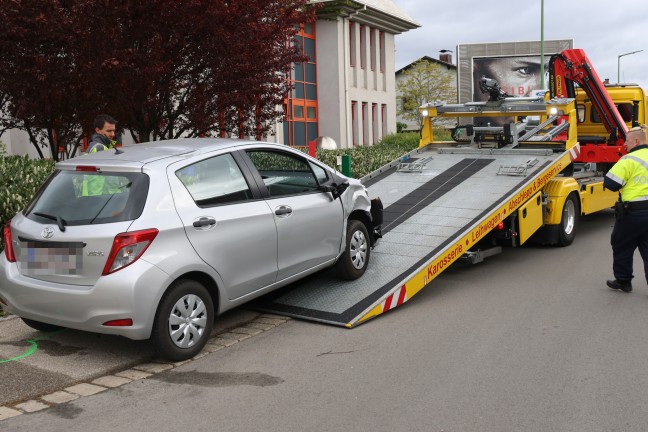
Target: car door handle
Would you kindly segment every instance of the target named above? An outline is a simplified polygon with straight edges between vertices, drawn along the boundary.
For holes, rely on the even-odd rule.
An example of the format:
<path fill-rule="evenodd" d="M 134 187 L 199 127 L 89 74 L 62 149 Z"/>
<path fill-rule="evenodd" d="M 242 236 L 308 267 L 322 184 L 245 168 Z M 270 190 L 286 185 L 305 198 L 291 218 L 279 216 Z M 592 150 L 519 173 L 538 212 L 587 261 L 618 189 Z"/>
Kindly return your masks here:
<path fill-rule="evenodd" d="M 293 213 L 292 212 L 292 208 L 288 206 L 283 205 L 278 207 L 275 210 L 275 214 L 278 216 L 284 217 L 288 216 Z"/>
<path fill-rule="evenodd" d="M 203 216 L 198 218 L 193 221 L 193 225 L 195 228 L 199 228 L 212 227 L 216 225 L 216 220 L 212 217 L 207 217 Z"/>

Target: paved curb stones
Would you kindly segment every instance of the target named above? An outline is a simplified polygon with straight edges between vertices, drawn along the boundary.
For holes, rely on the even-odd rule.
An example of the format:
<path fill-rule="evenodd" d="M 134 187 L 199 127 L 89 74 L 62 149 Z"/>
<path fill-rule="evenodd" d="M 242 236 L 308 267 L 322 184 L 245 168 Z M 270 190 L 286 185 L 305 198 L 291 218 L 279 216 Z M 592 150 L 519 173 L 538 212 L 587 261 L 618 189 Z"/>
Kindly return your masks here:
<path fill-rule="evenodd" d="M 0 421 L 27 413 L 37 412 L 59 404 L 66 403 L 85 396 L 90 396 L 110 389 L 115 388 L 136 380 L 144 379 L 153 375 L 185 364 L 264 332 L 285 323 L 291 318 L 273 315 L 264 314 L 247 323 L 211 338 L 201 352 L 190 360 L 175 363 L 155 362 L 141 364 L 132 368 L 110 375 L 103 376 L 86 383 L 80 383 L 52 393 L 43 395 L 38 398 L 11 405 L 0 406 Z"/>

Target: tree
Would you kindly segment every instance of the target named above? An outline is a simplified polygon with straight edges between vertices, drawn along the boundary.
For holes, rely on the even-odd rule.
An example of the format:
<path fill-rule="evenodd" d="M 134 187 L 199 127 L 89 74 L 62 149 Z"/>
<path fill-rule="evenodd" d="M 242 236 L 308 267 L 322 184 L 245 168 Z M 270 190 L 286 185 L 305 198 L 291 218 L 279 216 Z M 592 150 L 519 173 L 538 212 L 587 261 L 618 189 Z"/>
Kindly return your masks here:
<path fill-rule="evenodd" d="M 44 157 L 42 149 L 49 148 L 49 152 L 57 161 L 60 146 L 67 148 L 69 143 L 79 142 L 79 121 L 77 113 L 88 107 L 78 100 L 75 55 L 73 31 L 74 20 L 71 8 L 60 2 L 36 0 L 11 1 L 0 0 L 0 51 L 2 55 L 2 67 L 0 71 L 0 88 L 7 98 L 2 119 L 3 127 L 17 127 L 25 130 L 40 156 Z"/>
<path fill-rule="evenodd" d="M 8 95 L 6 122 L 12 122 L 28 132 L 34 145 L 42 156 L 41 147 L 45 145 L 56 160 L 60 145 L 71 155 L 82 140 L 82 132 L 92 133 L 92 120 L 96 114 L 107 113 L 118 119 L 120 127 L 130 130 L 136 142 L 159 139 L 225 134 L 238 136 L 266 134 L 271 126 L 281 115 L 277 110 L 286 91 L 286 82 L 282 72 L 288 70 L 291 63 L 305 60 L 288 42 L 300 23 L 315 21 L 315 8 L 308 6 L 308 0 L 190 0 L 186 1 L 162 0 L 113 2 L 106 0 L 0 0 L 0 51 L 4 60 L 0 72 L 0 89 Z"/>
<path fill-rule="evenodd" d="M 444 69 L 441 65 L 424 60 L 420 60 L 412 65 L 410 68 L 403 72 L 403 79 L 397 83 L 396 89 L 400 96 L 402 102 L 398 114 L 404 118 L 413 122 L 417 122 L 420 129 L 422 120 L 418 108 L 425 103 L 437 101 L 445 101 L 452 102 L 456 101 L 457 95 L 454 75 L 449 71 Z M 436 118 L 432 120 L 434 124 L 449 124 L 448 119 Z"/>

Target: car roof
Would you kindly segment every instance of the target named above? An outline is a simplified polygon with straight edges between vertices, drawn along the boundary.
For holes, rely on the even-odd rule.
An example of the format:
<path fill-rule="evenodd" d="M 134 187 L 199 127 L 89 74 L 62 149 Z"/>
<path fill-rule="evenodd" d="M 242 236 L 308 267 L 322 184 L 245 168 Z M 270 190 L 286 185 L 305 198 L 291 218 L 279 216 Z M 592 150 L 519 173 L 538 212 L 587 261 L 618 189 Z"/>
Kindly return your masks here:
<path fill-rule="evenodd" d="M 260 144 L 274 146 L 279 146 L 279 144 L 259 141 L 227 138 L 181 138 L 183 139 L 163 140 L 129 145 L 121 147 L 116 150 L 106 150 L 90 154 L 86 154 L 58 163 L 56 168 L 63 169 L 73 169 L 79 165 L 97 165 L 105 167 L 130 167 L 134 168 L 163 159 L 179 160 L 198 154 L 245 145 Z"/>

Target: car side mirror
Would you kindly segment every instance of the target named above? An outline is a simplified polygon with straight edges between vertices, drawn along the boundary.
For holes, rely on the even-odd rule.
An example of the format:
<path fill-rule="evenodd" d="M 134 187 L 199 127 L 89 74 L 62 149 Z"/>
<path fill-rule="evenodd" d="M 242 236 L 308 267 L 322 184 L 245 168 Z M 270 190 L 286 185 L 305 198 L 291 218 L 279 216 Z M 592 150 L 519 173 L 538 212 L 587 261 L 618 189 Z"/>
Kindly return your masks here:
<path fill-rule="evenodd" d="M 349 184 L 348 181 L 344 183 L 338 184 L 334 183 L 330 184 L 324 184 L 319 186 L 319 190 L 320 190 L 326 193 L 331 193 L 334 199 L 339 198 L 344 191 L 348 188 Z"/>

